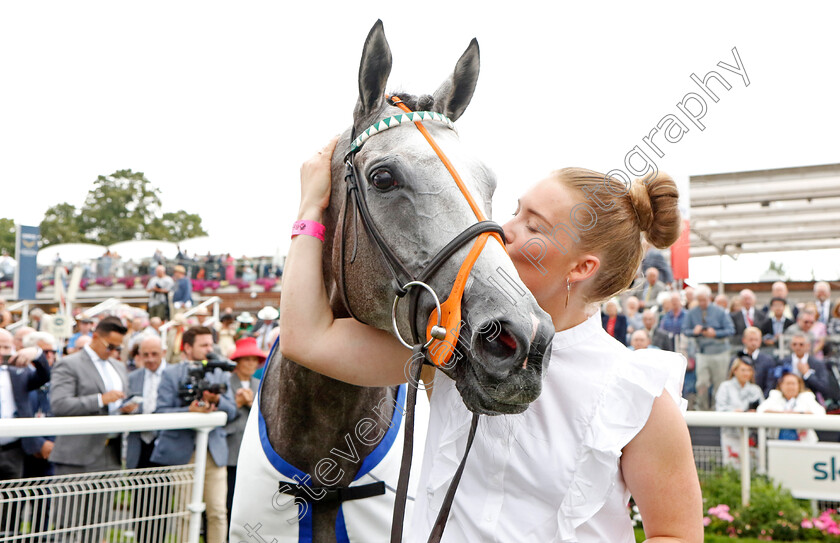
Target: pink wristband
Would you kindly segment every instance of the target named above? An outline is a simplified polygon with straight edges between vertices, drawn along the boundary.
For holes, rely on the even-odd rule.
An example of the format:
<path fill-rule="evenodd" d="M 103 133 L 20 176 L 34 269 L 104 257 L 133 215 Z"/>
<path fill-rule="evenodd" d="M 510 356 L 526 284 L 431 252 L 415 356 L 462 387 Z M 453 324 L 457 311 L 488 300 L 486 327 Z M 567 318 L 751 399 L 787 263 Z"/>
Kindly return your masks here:
<path fill-rule="evenodd" d="M 323 242 L 325 239 L 325 227 L 323 224 L 310 220 L 298 220 L 293 225 L 291 238 L 293 238 L 298 235 L 308 235 L 316 238 Z"/>

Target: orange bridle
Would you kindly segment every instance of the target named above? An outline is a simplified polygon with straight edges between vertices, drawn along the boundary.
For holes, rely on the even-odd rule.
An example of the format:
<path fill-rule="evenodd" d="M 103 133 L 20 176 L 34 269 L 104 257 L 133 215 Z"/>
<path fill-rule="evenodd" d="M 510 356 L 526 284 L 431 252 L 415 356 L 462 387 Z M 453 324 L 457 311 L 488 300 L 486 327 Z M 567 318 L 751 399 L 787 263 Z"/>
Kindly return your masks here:
<path fill-rule="evenodd" d="M 427 340 L 433 340 L 429 346 L 430 359 L 434 364 L 439 366 L 444 365 L 451 357 L 458 342 L 461 322 L 461 304 L 464 291 L 468 278 L 489 237 L 494 237 L 504 249 L 505 243 L 497 232 L 486 232 L 478 235 L 457 274 L 452 288 L 448 297 L 441 305 L 441 326 L 447 331 L 444 339 L 432 339 L 432 329 L 437 323 L 437 309 L 434 309 L 429 318 L 426 333 Z M 483 221 L 487 220 L 482 210 L 475 201 L 463 180 L 451 162 L 421 121 L 415 121 L 415 125 L 435 152 L 453 179 L 475 215 L 478 221 Z M 406 112 L 412 112 L 397 96 L 390 98 L 391 102 L 397 107 Z"/>

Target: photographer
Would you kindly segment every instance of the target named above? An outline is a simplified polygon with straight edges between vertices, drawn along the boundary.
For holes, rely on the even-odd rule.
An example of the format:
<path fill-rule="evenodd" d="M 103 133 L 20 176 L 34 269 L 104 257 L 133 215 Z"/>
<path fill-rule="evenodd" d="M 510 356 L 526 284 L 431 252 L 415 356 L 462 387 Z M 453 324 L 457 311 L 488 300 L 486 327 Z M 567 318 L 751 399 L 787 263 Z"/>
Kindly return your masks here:
<path fill-rule="evenodd" d="M 184 362 L 165 368 L 158 392 L 156 413 L 189 412 L 208 413 L 220 410 L 226 412 L 228 423 L 237 417 L 237 407 L 230 390 L 229 375 L 217 367 L 207 372 L 207 359 L 213 349 L 213 332 L 205 327 L 192 327 L 183 333 Z M 224 429 L 220 427 L 210 431 L 208 446 L 209 451 L 205 473 L 204 496 L 207 520 L 207 543 L 224 543 L 227 535 L 227 516 L 226 512 L 228 448 Z M 191 430 L 163 430 L 157 439 L 150 461 L 162 465 L 177 465 L 195 462 L 195 432 Z"/>
<path fill-rule="evenodd" d="M 728 313 L 718 306 L 711 304 L 711 291 L 707 286 L 703 285 L 696 289 L 697 306 L 688 311 L 683 323 L 682 332 L 687 336 L 697 338 L 696 372 L 697 410 L 710 410 L 710 389 L 716 390 L 719 385 L 726 380 L 730 360 L 729 355 L 730 345 L 728 340 L 735 332 L 733 321 Z"/>

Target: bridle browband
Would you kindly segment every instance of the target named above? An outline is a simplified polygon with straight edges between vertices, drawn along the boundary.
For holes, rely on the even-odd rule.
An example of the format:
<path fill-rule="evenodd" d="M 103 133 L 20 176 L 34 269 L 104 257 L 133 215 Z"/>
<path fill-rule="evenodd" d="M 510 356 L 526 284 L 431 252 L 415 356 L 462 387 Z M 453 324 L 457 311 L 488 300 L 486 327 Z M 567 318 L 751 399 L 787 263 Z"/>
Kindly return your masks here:
<path fill-rule="evenodd" d="M 346 193 L 339 220 L 340 244 L 338 289 L 345 307 L 352 317 L 364 323 L 353 310 L 347 295 L 345 280 L 347 213 L 349 207 L 353 207 L 354 247 L 351 262 L 355 260 L 358 234 L 356 217 L 357 213 L 370 240 L 377 249 L 390 276 L 395 297 L 392 313 L 392 322 L 397 338 L 413 351 L 412 384 L 419 384 L 423 364 L 441 366 L 449 360 L 458 341 L 461 319 L 461 301 L 468 277 L 488 239 L 492 236 L 504 247 L 504 231 L 498 223 L 487 220 L 454 167 L 421 122 L 426 121 L 439 122 L 454 130 L 452 121 L 440 113 L 427 111 L 413 112 L 396 96 L 387 97 L 390 104 L 401 109 L 404 113 L 388 117 L 376 122 L 357 137 L 354 125 L 351 135 L 351 146 L 344 159 Z M 366 199 L 366 192 L 359 184 L 361 178 L 355 164 L 355 155 L 370 137 L 382 131 L 413 122 L 445 166 L 470 206 L 478 221 L 463 231 L 439 250 L 421 271 L 413 273 L 392 250 L 373 221 Z M 407 392 L 403 452 L 392 522 L 391 543 L 401 543 L 413 447 L 414 409 L 418 389 L 410 383 Z M 475 240 L 457 275 L 447 300 L 441 305 L 433 290 L 427 283 L 447 260 L 471 240 Z M 458 484 L 477 429 L 479 415 L 473 414 L 470 430 L 464 455 L 450 485 L 428 541 L 440 542 Z M 425 335 L 418 330 L 416 315 L 419 292 L 424 289 L 431 293 L 435 302 L 435 309 L 430 316 Z M 397 302 L 409 293 L 409 317 L 413 346 L 403 340 L 397 326 L 396 316 Z M 428 346 L 444 340 L 454 349 L 433 349 L 430 356 Z M 413 286 L 423 287 L 411 290 Z"/>

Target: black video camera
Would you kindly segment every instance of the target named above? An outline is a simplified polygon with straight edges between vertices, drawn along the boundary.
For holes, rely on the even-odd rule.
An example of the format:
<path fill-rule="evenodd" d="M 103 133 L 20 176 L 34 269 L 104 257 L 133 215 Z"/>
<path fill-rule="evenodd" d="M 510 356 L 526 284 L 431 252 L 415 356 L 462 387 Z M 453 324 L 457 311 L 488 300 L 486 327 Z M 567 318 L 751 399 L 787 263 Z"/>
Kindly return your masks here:
<path fill-rule="evenodd" d="M 207 355 L 206 360 L 186 362 L 189 366 L 187 372 L 187 380 L 179 386 L 178 394 L 179 398 L 185 405 L 189 405 L 196 400 L 202 403 L 204 390 L 219 395 L 224 394 L 227 390 L 227 386 L 223 383 L 210 383 L 206 376 L 207 373 L 211 373 L 216 369 L 229 372 L 236 368 L 236 364 L 230 360 L 221 358 L 212 352 Z"/>

